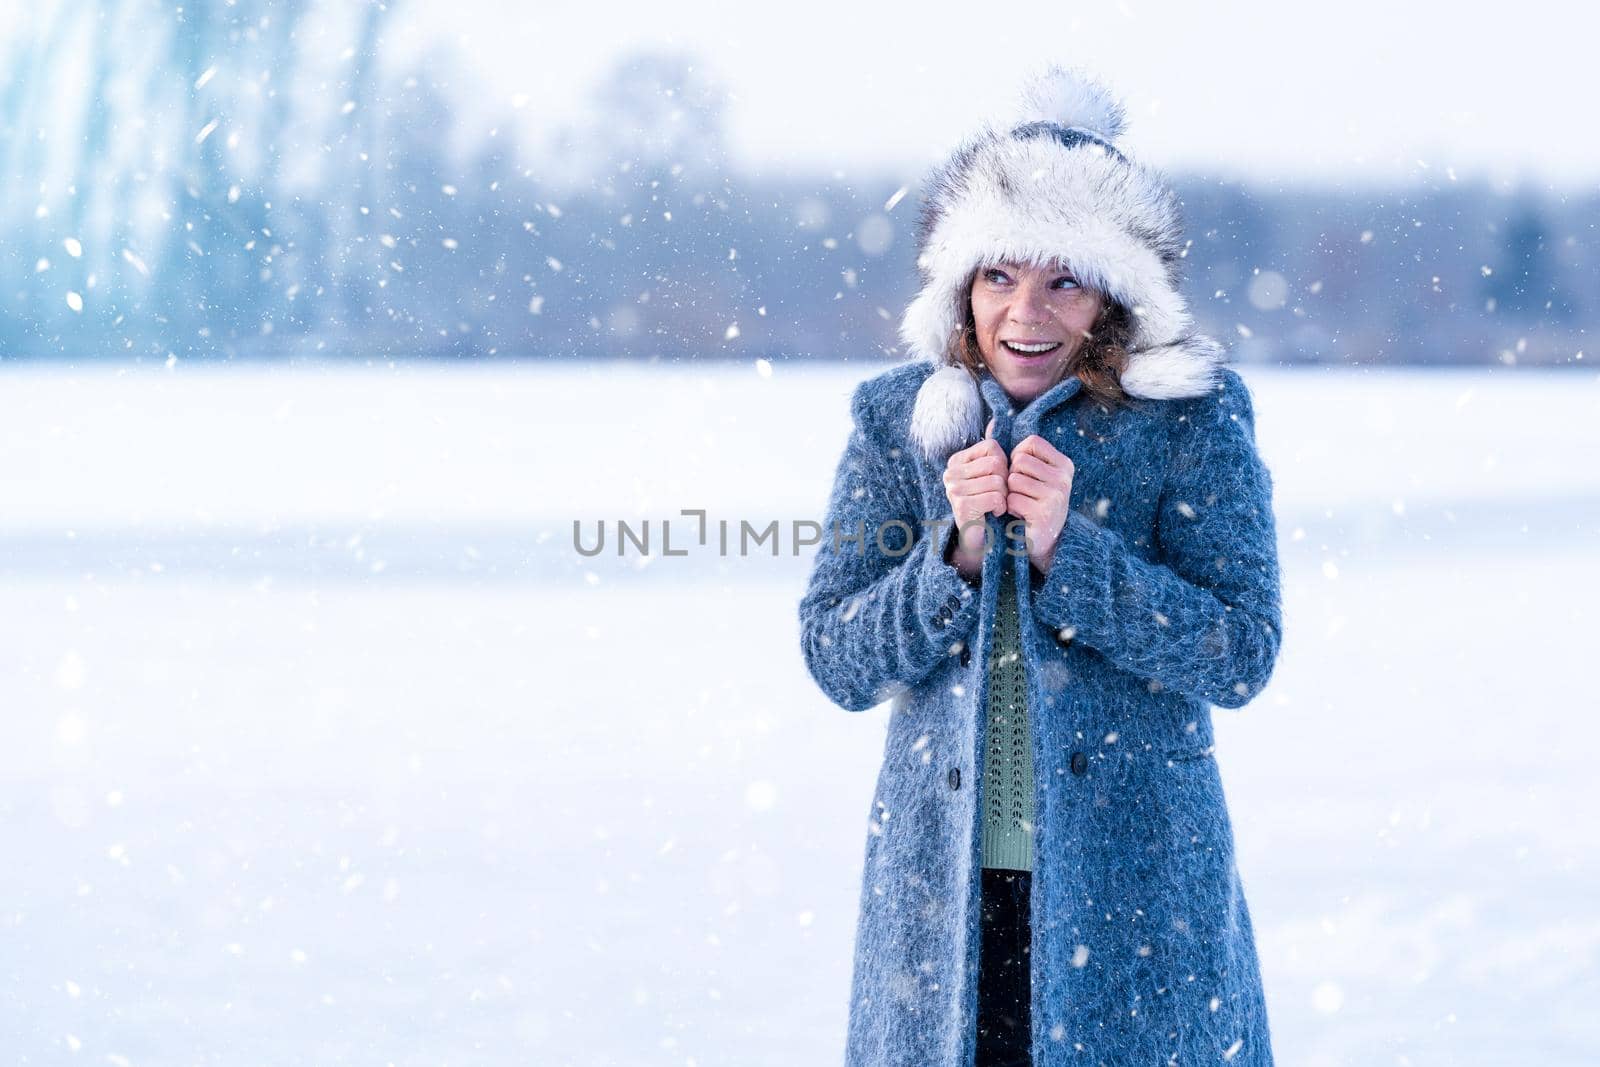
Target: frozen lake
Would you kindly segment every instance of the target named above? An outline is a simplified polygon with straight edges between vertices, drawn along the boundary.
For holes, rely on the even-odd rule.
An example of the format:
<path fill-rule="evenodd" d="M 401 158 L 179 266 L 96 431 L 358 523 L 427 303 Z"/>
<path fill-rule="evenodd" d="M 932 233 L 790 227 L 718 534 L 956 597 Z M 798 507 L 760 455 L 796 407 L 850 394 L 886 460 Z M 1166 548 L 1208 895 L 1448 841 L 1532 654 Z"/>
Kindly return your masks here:
<path fill-rule="evenodd" d="M 819 1065 L 841 1060 L 862 848 L 887 711 L 841 712 L 816 691 L 799 656 L 796 614 L 812 551 L 731 558 L 694 542 L 693 508 L 713 523 L 818 521 L 848 425 L 849 388 L 879 365 L 756 368 L 15 368 L 0 369 L 4 689 L 0 693 L 0 1046 L 16 1064 Z M 1582 678 L 1600 622 L 1600 374 L 1514 371 L 1241 371 L 1255 394 L 1259 441 L 1274 478 L 1284 580 L 1284 650 L 1270 687 L 1247 709 L 1215 713 L 1220 761 L 1260 948 L 1278 1060 L 1286 1065 L 1592 1064 L 1600 1043 L 1600 774 L 1600 701 Z M 672 523 L 681 556 L 584 558 L 572 546 L 572 522 Z"/>

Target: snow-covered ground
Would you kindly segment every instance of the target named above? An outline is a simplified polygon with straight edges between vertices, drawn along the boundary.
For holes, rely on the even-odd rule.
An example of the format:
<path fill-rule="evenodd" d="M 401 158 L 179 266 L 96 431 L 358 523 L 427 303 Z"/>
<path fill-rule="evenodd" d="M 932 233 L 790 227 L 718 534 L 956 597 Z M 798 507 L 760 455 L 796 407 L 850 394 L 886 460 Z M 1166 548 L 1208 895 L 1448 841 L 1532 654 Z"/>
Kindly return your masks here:
<path fill-rule="evenodd" d="M 624 368 L 6 368 L 0 372 L 0 663 L 0 1044 L 6 1064 L 805 1065 L 840 1061 L 858 880 L 886 708 L 852 715 L 825 702 L 799 660 L 795 613 L 812 549 L 721 556 L 716 523 L 818 521 L 847 424 L 848 388 L 877 367 Z M 1260 444 L 1274 475 L 1284 571 L 1285 647 L 1271 686 L 1251 707 L 1216 713 L 1220 757 L 1261 951 L 1279 1060 L 1286 1065 L 1594 1064 L 1600 1043 L 1600 773 L 1600 700 L 1585 679 L 1600 621 L 1600 379 L 1594 373 L 1243 371 L 1255 394 Z M 573 547 L 572 520 L 672 528 L 675 556 L 583 558 Z M 706 546 L 682 509 L 706 509 Z"/>

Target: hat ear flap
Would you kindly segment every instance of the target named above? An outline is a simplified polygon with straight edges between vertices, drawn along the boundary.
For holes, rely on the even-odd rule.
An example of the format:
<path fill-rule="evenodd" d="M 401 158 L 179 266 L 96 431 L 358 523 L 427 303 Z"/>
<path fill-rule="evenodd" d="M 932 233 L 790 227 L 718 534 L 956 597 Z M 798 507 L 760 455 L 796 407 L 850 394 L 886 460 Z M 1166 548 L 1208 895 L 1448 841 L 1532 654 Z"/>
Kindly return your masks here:
<path fill-rule="evenodd" d="M 908 306 L 903 316 L 899 331 L 901 338 L 912 355 L 940 365 L 949 365 L 949 343 L 959 325 L 955 320 L 955 308 L 959 294 L 951 293 L 948 287 L 937 284 L 928 284 Z"/>

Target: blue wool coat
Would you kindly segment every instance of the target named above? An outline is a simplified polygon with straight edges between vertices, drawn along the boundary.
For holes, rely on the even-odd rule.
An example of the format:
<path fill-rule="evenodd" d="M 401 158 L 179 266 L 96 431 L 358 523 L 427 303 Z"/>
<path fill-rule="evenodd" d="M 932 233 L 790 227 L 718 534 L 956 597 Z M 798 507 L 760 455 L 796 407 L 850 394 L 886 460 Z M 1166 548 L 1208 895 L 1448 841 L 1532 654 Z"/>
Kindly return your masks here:
<path fill-rule="evenodd" d="M 906 438 L 914 399 L 933 366 L 921 361 L 896 366 L 858 385 L 852 398 L 853 429 L 836 472 L 822 539 L 799 610 L 803 656 L 812 677 L 833 703 L 856 712 L 890 701 L 886 746 L 868 821 L 845 1055 L 847 1067 L 965 1067 L 973 1063 L 980 935 L 980 858 L 987 663 L 1002 565 L 1015 568 L 1033 735 L 1035 779 L 1035 862 L 1031 886 L 1032 1047 L 1034 1065 L 1272 1064 L 1260 971 L 1213 745 L 1211 705 L 1240 708 L 1266 686 L 1280 646 L 1280 589 L 1270 475 L 1256 452 L 1251 397 L 1238 373 L 1222 367 L 1216 390 L 1180 400 L 1141 400 L 1107 413 L 1070 376 L 1018 411 L 991 375 L 978 384 L 1006 453 L 1029 434 L 1040 433 L 1075 463 L 1070 512 L 1045 576 L 992 514 L 980 585 L 972 588 L 943 557 L 952 518 L 942 475 Z"/>

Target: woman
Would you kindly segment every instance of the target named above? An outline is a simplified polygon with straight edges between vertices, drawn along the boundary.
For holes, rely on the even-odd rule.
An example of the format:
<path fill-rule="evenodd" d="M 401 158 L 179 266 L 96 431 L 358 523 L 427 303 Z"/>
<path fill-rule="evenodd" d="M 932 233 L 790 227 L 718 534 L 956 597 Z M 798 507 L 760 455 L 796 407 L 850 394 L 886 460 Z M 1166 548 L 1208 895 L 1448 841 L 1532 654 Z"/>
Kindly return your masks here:
<path fill-rule="evenodd" d="M 1273 1063 L 1261 978 L 1213 744 L 1211 705 L 1240 708 L 1265 687 L 1279 653 L 1281 609 L 1270 476 L 1255 449 L 1251 397 L 1215 342 L 1196 333 L 1178 285 L 1186 245 L 1171 189 L 1112 145 L 1125 123 L 1115 98 L 1082 74 L 1052 67 L 1027 84 L 1022 115 L 972 136 L 930 179 L 919 232 L 921 287 L 900 328 L 915 358 L 859 384 L 852 397 L 854 428 L 836 472 L 822 544 L 799 608 L 803 654 L 816 684 L 841 708 L 860 711 L 891 700 L 886 747 L 870 815 L 856 942 L 846 1057 L 848 1065 L 1101 1064 Z"/>

